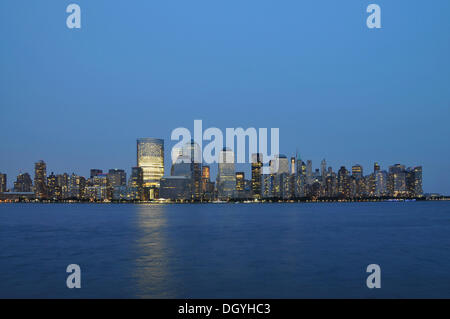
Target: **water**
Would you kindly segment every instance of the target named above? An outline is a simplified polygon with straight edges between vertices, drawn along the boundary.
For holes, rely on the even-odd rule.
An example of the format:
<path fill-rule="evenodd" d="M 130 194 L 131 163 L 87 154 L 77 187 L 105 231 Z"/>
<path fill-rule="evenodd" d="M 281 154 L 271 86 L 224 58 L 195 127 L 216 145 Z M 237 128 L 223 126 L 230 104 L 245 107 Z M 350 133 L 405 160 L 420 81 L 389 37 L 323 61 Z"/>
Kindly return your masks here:
<path fill-rule="evenodd" d="M 377 203 L 251 204 L 158 205 L 72 204 L 0 204 L 0 297 L 51 298 L 311 298 L 450 298 L 450 202 L 424 202 L 392 203 Z M 66 284 L 66 267 L 70 264 L 80 264 L 82 275 L 82 289 L 67 289 Z M 373 263 L 381 265 L 381 289 L 370 290 L 366 286 L 366 266 Z"/>

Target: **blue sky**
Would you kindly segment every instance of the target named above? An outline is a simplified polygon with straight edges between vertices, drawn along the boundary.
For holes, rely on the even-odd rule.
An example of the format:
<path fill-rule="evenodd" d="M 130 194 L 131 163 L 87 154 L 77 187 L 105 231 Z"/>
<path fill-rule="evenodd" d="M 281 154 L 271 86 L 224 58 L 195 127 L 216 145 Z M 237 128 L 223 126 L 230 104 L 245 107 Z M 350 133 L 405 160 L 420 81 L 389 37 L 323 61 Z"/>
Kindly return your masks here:
<path fill-rule="evenodd" d="M 180 126 L 193 129 L 193 119 L 202 119 L 204 127 L 280 127 L 280 150 L 290 157 L 297 150 L 303 159 L 311 159 L 317 169 L 323 157 L 336 170 L 342 165 L 362 164 L 366 172 L 371 171 L 375 160 L 385 168 L 394 163 L 424 166 L 424 191 L 450 194 L 450 150 L 448 140 L 450 133 L 450 4 L 448 0 L 424 1 L 321 1 L 275 0 L 108 1 L 104 0 L 38 1 L 2 0 L 0 4 L 0 112 L 2 133 L 0 171 L 7 173 L 10 185 L 19 171 L 33 173 L 33 163 L 41 158 L 48 163 L 48 172 L 89 174 L 89 168 L 129 168 L 136 164 L 135 141 L 140 136 L 165 138 L 168 170 L 171 130 Z M 66 6 L 71 3 L 79 4 L 82 11 L 82 29 L 73 31 L 66 27 Z M 381 6 L 382 30 L 367 29 L 365 22 L 368 15 L 365 9 L 372 2 Z"/>

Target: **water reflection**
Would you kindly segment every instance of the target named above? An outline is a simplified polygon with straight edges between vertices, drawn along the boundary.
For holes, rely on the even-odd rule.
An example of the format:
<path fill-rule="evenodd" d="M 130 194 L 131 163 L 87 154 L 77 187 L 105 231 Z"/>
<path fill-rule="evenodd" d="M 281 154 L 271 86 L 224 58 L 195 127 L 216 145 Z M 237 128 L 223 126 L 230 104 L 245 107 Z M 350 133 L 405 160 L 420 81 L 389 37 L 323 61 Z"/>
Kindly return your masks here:
<path fill-rule="evenodd" d="M 176 296 L 170 279 L 169 270 L 170 256 L 173 256 L 167 242 L 167 226 L 166 206 L 153 204 L 151 205 L 141 205 L 137 206 L 138 210 L 136 224 L 137 233 L 136 248 L 136 265 L 132 275 L 136 280 L 136 296 L 142 298 L 172 298 Z"/>

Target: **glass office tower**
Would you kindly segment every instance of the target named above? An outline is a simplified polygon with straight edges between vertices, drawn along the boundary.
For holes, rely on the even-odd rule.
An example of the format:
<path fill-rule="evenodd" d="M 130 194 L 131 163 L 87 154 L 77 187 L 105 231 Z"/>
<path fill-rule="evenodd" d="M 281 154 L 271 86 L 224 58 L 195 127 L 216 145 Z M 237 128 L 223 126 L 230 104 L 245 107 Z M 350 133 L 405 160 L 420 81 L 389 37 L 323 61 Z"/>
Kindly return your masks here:
<path fill-rule="evenodd" d="M 164 142 L 162 139 L 148 138 L 141 138 L 137 140 L 137 166 L 142 168 L 143 174 L 143 179 L 144 187 L 149 187 L 153 186 L 158 187 L 160 186 L 160 181 L 164 174 Z"/>

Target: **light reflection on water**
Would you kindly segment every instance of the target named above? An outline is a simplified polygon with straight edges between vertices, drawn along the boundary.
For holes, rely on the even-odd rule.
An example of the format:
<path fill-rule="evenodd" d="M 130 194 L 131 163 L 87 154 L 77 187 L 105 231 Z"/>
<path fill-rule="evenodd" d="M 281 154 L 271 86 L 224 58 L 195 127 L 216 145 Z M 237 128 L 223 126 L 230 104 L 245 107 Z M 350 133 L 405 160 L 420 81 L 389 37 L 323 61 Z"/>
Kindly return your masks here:
<path fill-rule="evenodd" d="M 175 296 L 172 290 L 170 282 L 169 265 L 169 260 L 171 252 L 167 242 L 167 219 L 165 205 L 139 205 L 137 208 L 137 217 L 136 226 L 137 230 L 136 251 L 137 258 L 135 268 L 132 275 L 136 280 L 136 296 L 140 298 L 171 298 Z"/>

